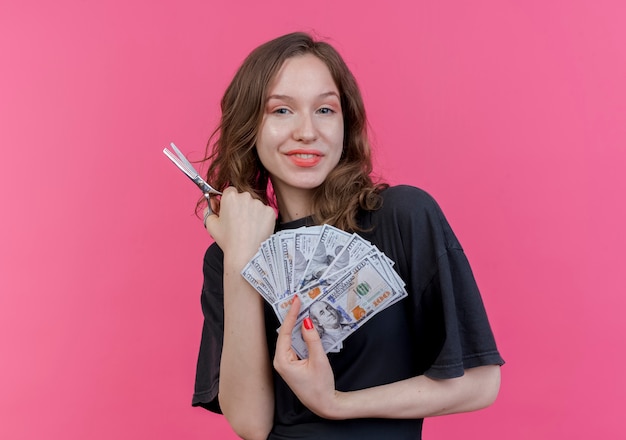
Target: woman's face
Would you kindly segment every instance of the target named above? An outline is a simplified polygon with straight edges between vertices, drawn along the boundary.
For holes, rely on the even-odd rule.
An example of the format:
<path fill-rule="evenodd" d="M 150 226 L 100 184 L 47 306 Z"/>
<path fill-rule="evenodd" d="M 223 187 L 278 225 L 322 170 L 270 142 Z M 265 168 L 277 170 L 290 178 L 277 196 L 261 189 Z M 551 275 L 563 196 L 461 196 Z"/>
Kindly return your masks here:
<path fill-rule="evenodd" d="M 310 314 L 321 327 L 325 329 L 330 329 L 339 327 L 340 323 L 338 312 L 331 306 L 325 302 L 316 302 L 311 305 L 309 312 Z"/>
<path fill-rule="evenodd" d="M 318 57 L 308 54 L 287 59 L 270 85 L 265 104 L 263 119 L 258 134 L 256 146 L 260 160 L 269 173 L 277 196 L 288 202 L 307 195 L 323 183 L 329 173 L 338 163 L 342 153 L 344 132 L 343 117 L 339 92 L 326 65 Z"/>

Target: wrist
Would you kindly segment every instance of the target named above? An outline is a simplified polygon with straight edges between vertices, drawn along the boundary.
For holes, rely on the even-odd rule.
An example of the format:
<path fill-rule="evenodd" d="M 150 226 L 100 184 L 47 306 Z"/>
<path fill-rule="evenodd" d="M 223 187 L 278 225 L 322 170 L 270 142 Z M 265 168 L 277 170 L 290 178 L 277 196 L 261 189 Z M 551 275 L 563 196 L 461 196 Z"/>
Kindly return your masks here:
<path fill-rule="evenodd" d="M 335 390 L 333 400 L 332 398 L 331 403 L 324 408 L 324 414 L 321 414 L 321 417 L 331 420 L 343 420 L 347 419 L 352 418 L 350 414 L 349 408 L 350 402 L 350 392 L 343 392 Z"/>
<path fill-rule="evenodd" d="M 224 251 L 224 257 L 223 261 L 225 274 L 226 271 L 240 273 L 247 264 L 252 258 L 257 250 L 250 250 L 246 251 L 240 250 L 242 251 L 232 251 L 228 252 Z"/>

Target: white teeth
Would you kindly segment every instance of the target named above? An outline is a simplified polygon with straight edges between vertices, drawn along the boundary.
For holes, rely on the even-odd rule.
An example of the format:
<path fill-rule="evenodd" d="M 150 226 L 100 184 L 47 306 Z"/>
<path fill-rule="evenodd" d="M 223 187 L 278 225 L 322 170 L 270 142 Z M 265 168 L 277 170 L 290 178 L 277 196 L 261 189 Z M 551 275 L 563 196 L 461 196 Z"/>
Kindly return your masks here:
<path fill-rule="evenodd" d="M 312 158 L 316 156 L 313 154 L 294 154 L 294 156 L 299 158 L 306 159 Z"/>

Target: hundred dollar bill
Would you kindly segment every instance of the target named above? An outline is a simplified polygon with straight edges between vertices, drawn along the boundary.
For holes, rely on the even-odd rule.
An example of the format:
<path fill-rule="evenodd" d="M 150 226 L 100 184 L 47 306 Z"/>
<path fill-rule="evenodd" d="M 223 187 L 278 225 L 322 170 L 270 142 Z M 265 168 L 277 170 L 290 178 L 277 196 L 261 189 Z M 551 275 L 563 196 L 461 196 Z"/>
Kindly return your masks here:
<path fill-rule="evenodd" d="M 294 240 L 295 234 L 292 232 L 277 235 L 277 246 L 280 252 L 280 260 L 282 271 L 284 278 L 284 289 L 281 293 L 280 291 L 277 299 L 281 299 L 286 297 L 290 297 L 293 291 L 292 284 L 292 279 L 294 260 L 295 244 Z"/>
<path fill-rule="evenodd" d="M 267 302 L 272 303 L 275 301 L 275 295 L 271 283 L 266 281 L 266 276 L 257 271 L 258 261 L 256 265 L 254 259 L 259 259 L 255 256 L 244 268 L 241 273 L 241 274 L 245 280 L 256 289 Z"/>
<path fill-rule="evenodd" d="M 271 237 L 262 243 L 260 247 L 258 252 L 262 257 L 268 269 L 269 276 L 273 287 L 277 285 L 276 276 L 277 272 L 274 267 L 274 260 L 271 255 L 270 244 Z"/>
<path fill-rule="evenodd" d="M 294 231 L 294 258 L 292 272 L 292 283 L 291 287 L 294 292 L 300 287 L 303 279 L 308 262 L 312 256 L 321 232 L 322 226 L 313 226 L 311 227 L 304 227 Z"/>
<path fill-rule="evenodd" d="M 286 265 L 290 263 L 284 259 L 289 257 L 283 253 L 281 246 L 281 238 L 287 236 L 293 236 L 292 231 L 286 230 L 288 231 L 280 231 L 272 236 L 271 245 L 271 250 L 274 261 L 274 266 L 276 271 L 275 275 L 276 283 L 275 287 L 277 294 L 277 299 L 285 298 L 289 296 L 289 287 L 286 270 Z"/>
<path fill-rule="evenodd" d="M 317 282 L 295 293 L 295 294 L 299 296 L 301 304 L 301 309 L 299 317 L 303 315 L 308 310 L 308 306 L 318 299 L 324 292 L 324 287 Z M 293 300 L 293 294 L 290 297 L 279 299 L 272 303 L 273 308 L 280 322 L 282 323 L 286 315 Z"/>
<path fill-rule="evenodd" d="M 406 297 L 408 294 L 405 289 L 405 284 L 395 271 L 389 266 L 387 257 L 381 252 L 376 249 L 376 252 L 368 256 L 368 258 L 384 277 L 393 290 L 393 298 L 387 302 L 385 307 L 388 307 L 392 305 L 396 302 Z"/>
<path fill-rule="evenodd" d="M 301 305 L 293 341 L 294 348 L 300 357 L 307 356 L 306 347 L 299 332 L 303 318 L 310 315 L 319 331 L 326 352 L 340 351 L 344 339 L 374 315 L 407 295 L 404 282 L 393 268 L 394 262 L 358 234 L 350 234 L 328 225 L 278 231 L 261 244 L 259 250 L 242 271 L 242 275 L 273 308 L 276 315 L 282 324 L 296 293 L 300 297 Z"/>
<path fill-rule="evenodd" d="M 345 275 L 345 273 L 353 269 L 356 264 L 363 261 L 364 257 L 361 260 L 349 267 L 333 272 L 296 292 L 300 299 L 301 305 L 301 310 L 297 319 L 303 319 L 308 313 L 308 309 L 311 304 L 318 300 L 327 292 L 329 288 Z M 379 273 L 392 288 L 398 291 L 403 290 L 397 284 L 394 277 L 390 276 L 385 269 L 383 255 L 375 248 L 370 248 L 368 254 L 370 263 L 375 266 Z M 293 296 L 276 301 L 272 304 L 275 312 L 280 322 L 282 323 L 287 313 L 292 302 Z"/>
<path fill-rule="evenodd" d="M 307 309 L 309 305 L 319 299 L 321 295 L 325 294 L 330 286 L 337 282 L 346 272 L 351 270 L 358 262 L 363 260 L 364 257 L 348 266 L 345 261 L 340 265 L 335 265 L 336 271 L 327 271 L 327 274 L 316 281 L 295 292 L 299 295 L 301 303 L 301 309 Z M 375 254 L 377 253 L 377 249 L 370 249 L 370 253 Z M 299 316 L 303 315 L 302 311 Z"/>
<path fill-rule="evenodd" d="M 251 260 L 250 262 L 254 270 L 253 275 L 255 273 L 260 276 L 264 286 L 266 286 L 271 293 L 271 298 L 276 299 L 276 291 L 275 291 L 273 279 L 266 261 L 261 253 L 257 253 Z"/>
<path fill-rule="evenodd" d="M 399 278 L 393 269 L 389 267 L 386 256 L 375 247 L 365 240 L 355 234 L 356 238 L 352 238 L 342 251 L 345 255 L 352 254 L 350 261 L 345 260 L 339 265 L 332 264 L 322 277 L 319 280 L 296 292 L 300 298 L 302 310 L 306 310 L 310 304 L 319 299 L 320 295 L 324 293 L 343 276 L 345 272 L 351 270 L 357 264 L 367 258 L 369 258 L 370 263 L 375 266 L 379 273 L 392 288 L 397 299 L 402 299 L 406 294 L 402 280 L 398 281 Z M 279 319 L 282 321 L 287 311 L 282 303 L 275 306 L 276 313 L 280 315 Z M 299 318 L 306 313 L 301 311 Z M 343 257 L 338 257 L 335 261 L 341 258 Z"/>
<path fill-rule="evenodd" d="M 313 253 L 307 265 L 303 279 L 300 284 L 299 289 L 306 287 L 319 279 L 326 269 L 341 252 L 343 248 L 352 235 L 329 225 L 324 225 L 321 231 L 320 236 Z"/>
<path fill-rule="evenodd" d="M 308 350 L 301 333 L 302 322 L 306 316 L 310 316 L 321 337 L 324 348 L 326 352 L 336 346 L 366 322 L 377 313 L 382 310 L 402 292 L 396 292 L 388 282 L 385 274 L 381 273 L 368 256 L 366 258 L 348 270 L 333 284 L 326 291 L 319 299 L 308 306 L 305 313 L 300 313 L 296 326 L 292 335 L 292 346 L 297 355 L 301 358 L 308 358 Z"/>
<path fill-rule="evenodd" d="M 390 259 L 383 253 L 377 250 L 378 255 L 379 259 L 378 259 L 380 267 L 388 274 L 390 282 L 397 286 L 400 291 L 401 289 L 405 295 L 406 293 L 405 288 L 406 284 L 394 268 L 395 263 Z"/>
<path fill-rule="evenodd" d="M 329 279 L 331 274 L 342 271 L 352 266 L 376 249 L 371 243 L 361 237 L 357 234 L 352 234 L 352 235 L 335 259 L 331 262 L 321 276 L 320 279 Z"/>
<path fill-rule="evenodd" d="M 273 287 L 277 295 L 277 299 L 282 298 L 287 289 L 286 276 L 284 272 L 282 253 L 280 250 L 280 246 L 279 242 L 280 236 L 288 233 L 284 231 L 280 231 L 269 237 L 262 245 L 262 251 L 268 260 L 268 265 L 272 273 L 272 277 L 274 281 Z"/>

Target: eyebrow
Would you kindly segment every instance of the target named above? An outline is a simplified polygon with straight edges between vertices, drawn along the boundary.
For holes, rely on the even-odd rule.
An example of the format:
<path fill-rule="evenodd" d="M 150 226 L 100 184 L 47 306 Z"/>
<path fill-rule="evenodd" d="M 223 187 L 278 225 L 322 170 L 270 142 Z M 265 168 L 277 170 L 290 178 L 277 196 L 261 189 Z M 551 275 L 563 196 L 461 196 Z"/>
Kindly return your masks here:
<path fill-rule="evenodd" d="M 272 94 L 274 95 L 270 95 L 266 98 L 266 102 L 272 99 L 282 100 L 287 101 L 292 101 L 295 99 L 294 98 L 288 95 L 276 94 Z M 338 92 L 330 91 L 318 95 L 318 98 L 325 98 L 330 96 L 334 96 L 338 99 L 340 99 Z"/>

